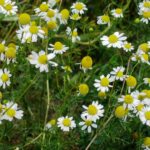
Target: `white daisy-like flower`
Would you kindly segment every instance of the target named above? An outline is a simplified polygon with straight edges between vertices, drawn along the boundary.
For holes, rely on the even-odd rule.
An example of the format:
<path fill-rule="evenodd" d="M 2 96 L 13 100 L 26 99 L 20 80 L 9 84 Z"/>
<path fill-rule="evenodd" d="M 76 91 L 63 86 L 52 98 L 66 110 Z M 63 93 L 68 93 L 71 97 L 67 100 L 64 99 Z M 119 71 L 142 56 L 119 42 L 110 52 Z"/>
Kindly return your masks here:
<path fill-rule="evenodd" d="M 32 50 L 31 55 L 28 56 L 28 61 L 29 59 L 30 64 L 35 65 L 35 67 L 40 69 L 40 72 L 45 72 L 43 71 L 47 72 L 49 71 L 48 66 L 48 64 L 51 64 L 53 66 L 57 66 L 57 63 L 56 63 L 52 61 L 51 61 L 55 56 L 56 55 L 52 53 L 50 54 L 46 54 L 45 51 L 42 50 L 38 53 L 37 53 L 33 51 Z"/>
<path fill-rule="evenodd" d="M 79 38 L 78 33 L 77 28 L 76 28 L 72 30 L 70 29 L 72 28 L 68 27 L 67 26 L 66 33 L 71 39 L 74 44 L 76 41 L 80 41 L 80 36 Z"/>
<path fill-rule="evenodd" d="M 86 110 L 81 114 L 81 117 L 86 117 L 86 119 L 94 121 L 94 122 L 104 116 L 104 109 L 103 105 L 99 104 L 98 101 L 93 101 L 92 104 L 91 103 L 88 107 L 84 105 L 83 104 L 83 108 Z"/>
<path fill-rule="evenodd" d="M 134 92 L 133 90 L 132 95 L 134 98 L 135 99 L 140 100 L 138 101 L 143 101 L 145 99 L 146 95 L 147 94 L 143 92 L 139 92 L 138 90 L 135 91 Z"/>
<path fill-rule="evenodd" d="M 58 122 L 57 123 L 58 127 L 60 127 L 62 131 L 66 131 L 67 132 L 71 130 L 69 129 L 72 129 L 76 127 L 76 124 L 74 120 L 73 121 L 73 117 L 71 117 L 65 116 L 67 117 L 62 117 L 58 118 Z"/>
<path fill-rule="evenodd" d="M 33 23 L 30 24 L 32 25 L 25 25 L 27 26 L 20 27 L 20 29 L 16 31 L 17 33 L 17 35 L 18 39 L 22 42 L 20 43 L 25 43 L 25 42 L 29 43 L 33 42 L 37 42 L 38 38 L 38 37 L 42 38 L 46 37 L 45 36 L 44 37 L 45 33 L 41 28 L 42 27 L 38 26 L 33 22 Z"/>
<path fill-rule="evenodd" d="M 80 117 L 84 120 L 80 122 L 79 125 L 83 127 L 80 129 L 85 130 L 87 129 L 87 132 L 90 133 L 92 132 L 92 128 L 97 128 L 97 124 L 94 122 L 92 122 L 94 121 L 86 118 L 88 117 L 84 116 L 82 116 Z"/>
<path fill-rule="evenodd" d="M 3 87 L 4 90 L 6 87 L 6 86 L 10 86 L 11 81 L 10 83 L 10 78 L 12 75 L 11 76 L 10 71 L 5 68 L 4 69 L 0 69 L 0 87 Z"/>
<path fill-rule="evenodd" d="M 14 5 L 17 3 L 10 1 L 12 0 L 5 0 L 3 7 L 3 9 L 1 9 L 1 13 L 5 14 L 7 16 L 11 15 L 15 15 L 16 14 L 18 10 L 18 6 Z"/>
<path fill-rule="evenodd" d="M 106 24 L 110 25 L 110 19 L 108 15 L 101 15 L 103 16 L 98 16 L 97 19 L 97 24 L 100 24 L 98 25 L 102 24 Z"/>
<path fill-rule="evenodd" d="M 110 76 L 114 79 L 112 80 L 118 80 L 123 81 L 125 79 L 125 75 L 124 74 L 125 68 L 121 66 L 119 66 L 117 67 L 112 69 L 114 70 L 109 73 L 113 76 Z"/>
<path fill-rule="evenodd" d="M 143 54 L 139 55 L 141 62 L 146 63 L 146 64 L 150 65 L 149 59 L 149 55 L 145 53 L 146 54 Z"/>
<path fill-rule="evenodd" d="M 118 18 L 123 18 L 123 10 L 120 8 L 115 9 L 111 10 L 111 12 L 113 16 L 113 17 Z"/>
<path fill-rule="evenodd" d="M 143 150 L 150 150 L 150 137 L 145 137 L 142 145 Z"/>
<path fill-rule="evenodd" d="M 61 11 L 58 15 L 58 17 L 61 25 L 62 24 L 67 24 L 68 18 L 69 20 L 70 13 L 68 9 L 65 9 L 61 10 Z"/>
<path fill-rule="evenodd" d="M 149 11 L 150 9 L 150 1 L 148 0 L 144 0 L 144 1 L 139 3 L 139 11 Z"/>
<path fill-rule="evenodd" d="M 3 113 L 5 114 L 2 115 L 2 119 L 6 120 L 11 121 L 15 118 L 18 119 L 22 119 L 23 115 L 23 111 L 18 109 L 18 104 L 17 104 L 13 102 L 8 102 L 5 107 L 5 109 Z"/>
<path fill-rule="evenodd" d="M 109 84 L 114 81 L 113 78 L 110 77 L 110 74 L 106 75 L 108 76 L 101 75 L 100 78 L 100 80 L 96 79 L 95 80 L 94 87 L 96 87 L 98 92 L 99 91 L 105 92 L 109 91 L 109 87 L 110 88 L 113 86 Z"/>
<path fill-rule="evenodd" d="M 142 123 L 148 125 L 146 126 L 150 126 L 150 107 L 144 107 L 140 113 L 139 117 Z"/>
<path fill-rule="evenodd" d="M 121 48 L 123 46 L 123 42 L 128 38 L 125 36 L 124 37 L 124 33 L 119 34 L 121 33 L 117 32 L 115 32 L 115 33 L 109 36 L 104 36 L 101 38 L 99 39 L 101 40 L 103 45 L 108 47 L 108 48 L 112 47 L 117 48 Z"/>
<path fill-rule="evenodd" d="M 6 46 L 5 45 L 5 41 L 2 41 L 0 44 L 0 61 L 3 61 L 5 58 L 5 50 Z"/>
<path fill-rule="evenodd" d="M 141 22 L 148 24 L 150 20 L 150 10 L 148 11 L 143 11 L 139 12 L 139 14 L 142 18 L 141 17 Z"/>
<path fill-rule="evenodd" d="M 125 95 L 122 95 L 119 99 L 118 97 L 118 102 L 122 102 L 121 103 L 123 102 L 123 107 L 129 109 L 129 110 L 133 110 L 135 106 L 136 107 L 138 104 L 138 100 L 134 98 L 133 93 Z"/>
<path fill-rule="evenodd" d="M 85 4 L 81 2 L 75 2 L 77 3 L 73 3 L 72 7 L 71 5 L 72 13 L 73 13 L 82 14 L 80 15 L 84 14 L 85 11 L 88 10 Z"/>
<path fill-rule="evenodd" d="M 70 48 L 68 47 L 67 47 L 60 42 L 56 42 L 53 44 L 48 44 L 52 47 L 47 49 L 53 51 L 53 53 L 58 54 L 62 54 L 68 50 Z"/>
<path fill-rule="evenodd" d="M 9 44 L 7 48 L 6 46 L 5 53 L 5 59 L 8 65 L 9 64 L 10 64 L 11 61 L 13 63 L 17 61 L 16 60 L 17 51 L 19 47 L 14 44 Z"/>
<path fill-rule="evenodd" d="M 73 13 L 70 17 L 70 19 L 75 20 L 76 20 L 76 21 L 81 19 L 81 16 L 77 13 Z"/>
<path fill-rule="evenodd" d="M 123 47 L 122 47 L 124 51 L 128 52 L 132 52 L 130 51 L 134 50 L 134 48 L 131 43 L 130 43 L 126 41 L 123 43 Z"/>
<path fill-rule="evenodd" d="M 138 47 L 137 54 L 140 54 L 138 55 L 148 53 L 150 48 L 150 42 L 148 40 L 148 42 L 140 44 Z"/>
<path fill-rule="evenodd" d="M 143 81 L 144 79 L 144 83 L 149 85 L 150 87 L 150 78 L 144 78 Z"/>
<path fill-rule="evenodd" d="M 58 17 L 58 10 L 56 9 L 50 9 L 46 12 L 43 12 L 42 14 L 42 18 L 47 22 L 52 21 L 56 21 L 56 20 Z"/>
<path fill-rule="evenodd" d="M 47 12 L 49 8 L 49 4 L 45 2 L 42 2 L 38 8 L 34 9 L 35 13 L 39 16 L 41 16 L 39 17 L 43 16 L 43 13 Z"/>
<path fill-rule="evenodd" d="M 46 125 L 46 129 L 48 130 L 52 128 L 56 123 L 56 120 L 54 119 L 50 120 Z"/>

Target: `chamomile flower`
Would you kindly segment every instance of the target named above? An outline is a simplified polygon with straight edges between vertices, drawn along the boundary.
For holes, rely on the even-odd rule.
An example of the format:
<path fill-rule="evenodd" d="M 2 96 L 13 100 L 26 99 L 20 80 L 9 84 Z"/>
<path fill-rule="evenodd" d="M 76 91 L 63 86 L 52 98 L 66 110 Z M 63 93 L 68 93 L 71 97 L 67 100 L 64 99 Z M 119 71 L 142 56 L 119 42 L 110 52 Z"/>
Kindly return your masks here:
<path fill-rule="evenodd" d="M 42 18 L 47 22 L 52 21 L 56 21 L 56 20 L 58 17 L 58 10 L 56 9 L 48 9 L 48 11 L 47 12 L 43 12 L 42 14 Z"/>
<path fill-rule="evenodd" d="M 93 61 L 91 57 L 90 56 L 87 56 L 83 57 L 80 64 L 81 66 L 80 67 L 84 72 L 85 73 L 88 69 L 92 69 Z"/>
<path fill-rule="evenodd" d="M 141 62 L 146 63 L 146 64 L 150 65 L 149 59 L 149 55 L 145 53 L 146 54 L 143 54 L 139 55 Z"/>
<path fill-rule="evenodd" d="M 117 32 L 115 32 L 115 33 L 109 36 L 104 36 L 101 38 L 100 38 L 102 42 L 103 45 L 108 47 L 108 48 L 112 47 L 117 48 L 121 48 L 123 46 L 123 42 L 128 38 L 125 36 L 124 37 L 124 33 L 119 34 L 121 33 Z"/>
<path fill-rule="evenodd" d="M 30 23 L 31 19 L 30 15 L 27 13 L 24 13 L 20 14 L 18 19 L 19 23 L 19 24 L 23 26 L 24 25 L 26 25 Z"/>
<path fill-rule="evenodd" d="M 83 95 L 84 96 L 88 94 L 89 92 L 89 86 L 87 84 L 83 83 L 79 85 L 79 94 Z"/>
<path fill-rule="evenodd" d="M 99 91 L 105 92 L 109 91 L 109 87 L 110 88 L 113 86 L 109 84 L 112 82 L 113 82 L 113 78 L 110 77 L 110 74 L 106 75 L 108 76 L 101 75 L 100 78 L 100 80 L 96 79 L 95 80 L 94 87 L 96 87 L 98 92 Z"/>
<path fill-rule="evenodd" d="M 143 81 L 144 79 L 144 83 L 149 85 L 150 87 L 150 78 L 144 78 Z"/>
<path fill-rule="evenodd" d="M 139 3 L 139 10 L 142 11 L 150 10 L 150 1 L 148 0 L 144 0 L 144 1 Z"/>
<path fill-rule="evenodd" d="M 145 11 L 139 12 L 139 14 L 142 18 L 141 17 L 141 22 L 148 24 L 150 20 L 150 9 L 149 11 Z"/>
<path fill-rule="evenodd" d="M 76 20 L 76 21 L 81 19 L 81 16 L 77 13 L 73 13 L 70 17 L 70 19 L 75 20 Z"/>
<path fill-rule="evenodd" d="M 52 47 L 47 49 L 53 51 L 53 53 L 58 54 L 62 54 L 68 50 L 70 48 L 68 47 L 67 47 L 60 42 L 58 41 L 53 44 L 48 44 Z"/>
<path fill-rule="evenodd" d="M 118 118 L 124 118 L 126 114 L 126 112 L 125 108 L 121 105 L 119 106 L 115 109 L 115 116 Z"/>
<path fill-rule="evenodd" d="M 16 3 L 9 0 L 5 0 L 5 2 L 3 6 L 2 13 L 6 15 L 7 16 L 11 15 L 15 15 L 17 12 L 18 11 L 18 7 L 15 5 Z"/>
<path fill-rule="evenodd" d="M 119 66 L 115 68 L 112 69 L 114 70 L 109 73 L 112 75 L 113 80 L 118 80 L 123 81 L 125 79 L 125 75 L 124 74 L 125 68 L 121 66 Z"/>
<path fill-rule="evenodd" d="M 130 43 L 126 41 L 126 42 L 123 43 L 123 47 L 122 47 L 124 51 L 129 52 L 131 52 L 134 48 L 131 43 Z"/>
<path fill-rule="evenodd" d="M 57 120 L 53 119 L 49 121 L 46 125 L 46 129 L 48 130 L 52 128 L 54 125 L 55 127 L 56 121 Z"/>
<path fill-rule="evenodd" d="M 0 44 L 0 61 L 3 61 L 5 58 L 5 52 L 6 46 L 5 45 L 5 41 L 2 41 Z"/>
<path fill-rule="evenodd" d="M 142 123 L 148 125 L 146 126 L 150 126 L 150 107 L 144 107 L 140 113 L 139 117 Z"/>
<path fill-rule="evenodd" d="M 101 15 L 103 16 L 98 16 L 97 19 L 97 24 L 100 24 L 98 25 L 102 24 L 106 24 L 110 25 L 110 19 L 108 15 Z"/>
<path fill-rule="evenodd" d="M 60 127 L 62 131 L 69 132 L 67 131 L 71 131 L 69 130 L 72 129 L 76 127 L 76 124 L 74 120 L 73 121 L 73 117 L 71 117 L 65 116 L 67 117 L 62 117 L 58 118 L 58 122 L 57 123 L 58 127 Z"/>
<path fill-rule="evenodd" d="M 49 71 L 48 66 L 48 64 L 51 64 L 53 66 L 57 66 L 57 63 L 56 63 L 52 61 L 51 61 L 55 56 L 56 55 L 52 53 L 50 54 L 46 54 L 45 51 L 42 50 L 38 53 L 37 53 L 33 51 L 32 50 L 31 55 L 28 56 L 28 61 L 29 59 L 30 64 L 35 65 L 35 67 L 40 69 L 40 72 L 45 72 L 43 71 L 47 72 Z"/>
<path fill-rule="evenodd" d="M 119 102 L 123 103 L 123 107 L 129 109 L 129 110 L 133 110 L 135 106 L 136 107 L 138 103 L 138 100 L 134 98 L 133 94 L 131 93 L 132 94 L 122 95 L 119 99 L 118 97 L 118 102 Z"/>
<path fill-rule="evenodd" d="M 146 53 L 147 54 L 149 52 L 150 48 L 150 43 L 148 41 L 147 43 L 143 43 L 138 46 L 137 54 L 145 54 Z"/>
<path fill-rule="evenodd" d="M 12 63 L 16 62 L 16 56 L 18 48 L 19 47 L 14 44 L 9 44 L 7 48 L 6 46 L 5 53 L 5 59 L 8 65 L 11 61 Z"/>
<path fill-rule="evenodd" d="M 82 116 L 80 117 L 84 120 L 80 122 L 79 125 L 82 126 L 81 130 L 86 130 L 87 128 L 87 132 L 90 133 L 92 132 L 92 128 L 97 128 L 97 124 L 94 122 L 92 122 L 94 121 L 86 118 L 88 117 Z"/>
<path fill-rule="evenodd" d="M 76 41 L 80 41 L 80 37 L 78 36 L 78 32 L 76 27 L 74 30 L 70 30 L 72 29 L 69 27 L 67 27 L 66 32 L 66 33 L 71 39 L 74 44 Z"/>
<path fill-rule="evenodd" d="M 51 20 L 47 22 L 47 26 L 49 30 L 56 31 L 57 31 L 59 27 L 57 21 L 55 20 Z"/>
<path fill-rule="evenodd" d="M 68 9 L 64 9 L 59 13 L 58 17 L 61 25 L 62 24 L 67 24 L 68 18 L 69 20 L 70 13 Z"/>
<path fill-rule="evenodd" d="M 94 121 L 94 122 L 104 116 L 104 109 L 103 105 L 99 104 L 98 101 L 93 101 L 92 104 L 91 103 L 88 107 L 84 105 L 83 104 L 83 108 L 86 110 L 81 114 L 81 117 L 85 117 L 90 120 Z"/>
<path fill-rule="evenodd" d="M 128 77 L 127 75 L 126 82 L 126 83 L 129 88 L 133 88 L 137 85 L 137 81 L 135 77 L 130 75 Z"/>
<path fill-rule="evenodd" d="M 5 107 L 5 109 L 3 113 L 4 113 L 2 117 L 2 119 L 6 120 L 11 121 L 15 118 L 18 119 L 22 119 L 23 115 L 23 111 L 18 109 L 18 104 L 17 104 L 13 102 L 8 102 Z"/>
<path fill-rule="evenodd" d="M 123 10 L 120 8 L 116 8 L 118 9 L 113 9 L 111 12 L 113 17 L 118 18 L 123 18 Z"/>
<path fill-rule="evenodd" d="M 84 3 L 80 2 L 75 2 L 77 3 L 73 3 L 72 7 L 71 5 L 72 13 L 73 13 L 82 14 L 80 15 L 84 14 L 84 13 L 87 9 L 86 5 Z"/>
<path fill-rule="evenodd" d="M 139 116 L 145 105 L 144 101 L 142 101 L 138 100 L 136 105 L 133 110 L 133 114 L 134 113 L 137 115 L 135 116 Z"/>
<path fill-rule="evenodd" d="M 150 137 L 145 137 L 143 143 L 142 148 L 144 148 L 144 150 L 150 150 Z"/>
<path fill-rule="evenodd" d="M 17 31 L 17 35 L 18 39 L 22 42 L 20 43 L 25 43 L 25 42 L 29 43 L 33 42 L 37 42 L 38 38 L 38 37 L 43 38 L 44 38 L 44 34 L 45 34 L 43 30 L 42 30 L 40 26 L 37 26 L 35 22 L 32 22 L 31 25 L 27 25 L 23 27 L 19 27 L 21 28 Z"/>
<path fill-rule="evenodd" d="M 11 76 L 10 71 L 5 68 L 4 69 L 0 69 L 0 87 L 3 87 L 4 90 L 7 86 L 10 86 L 10 82 L 11 84 L 10 79 L 10 78 L 12 75 Z"/>
<path fill-rule="evenodd" d="M 43 13 L 48 11 L 49 8 L 49 4 L 45 2 L 42 2 L 38 8 L 34 9 L 36 14 L 39 16 L 43 16 Z"/>

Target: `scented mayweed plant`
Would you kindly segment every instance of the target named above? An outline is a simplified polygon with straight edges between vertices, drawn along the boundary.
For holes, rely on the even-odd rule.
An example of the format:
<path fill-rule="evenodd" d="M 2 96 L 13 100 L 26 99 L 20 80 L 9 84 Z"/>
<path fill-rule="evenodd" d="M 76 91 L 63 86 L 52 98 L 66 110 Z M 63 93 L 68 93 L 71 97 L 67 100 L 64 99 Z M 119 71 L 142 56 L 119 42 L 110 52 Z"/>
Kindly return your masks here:
<path fill-rule="evenodd" d="M 120 0 L 116 1 L 78 0 L 44 0 L 29 1 L 7 0 L 0 0 L 0 127 L 0 150 L 10 149 L 15 150 L 68 150 L 73 149 L 98 150 L 113 149 L 150 150 L 150 134 L 149 130 L 150 126 L 150 32 L 149 28 L 150 14 L 150 0 L 133 1 L 129 0 L 124 1 Z"/>

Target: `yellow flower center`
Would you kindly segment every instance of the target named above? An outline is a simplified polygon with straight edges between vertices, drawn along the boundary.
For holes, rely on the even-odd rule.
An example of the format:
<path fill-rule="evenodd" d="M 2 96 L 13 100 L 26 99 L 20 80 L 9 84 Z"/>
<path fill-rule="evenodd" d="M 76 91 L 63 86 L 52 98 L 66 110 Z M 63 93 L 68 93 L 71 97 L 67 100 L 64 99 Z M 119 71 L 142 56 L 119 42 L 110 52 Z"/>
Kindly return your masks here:
<path fill-rule="evenodd" d="M 109 36 L 109 42 L 112 43 L 116 43 L 118 41 L 118 37 L 115 35 L 113 34 Z"/>
<path fill-rule="evenodd" d="M 83 9 L 83 4 L 82 3 L 78 3 L 75 5 L 75 9 L 79 10 L 79 11 Z"/>
<path fill-rule="evenodd" d="M 54 49 L 58 51 L 63 49 L 63 44 L 60 42 L 56 42 L 54 45 Z"/>
<path fill-rule="evenodd" d="M 4 73 L 5 74 L 2 74 L 1 78 L 3 82 L 7 82 L 9 79 L 9 78 L 8 74 Z"/>
<path fill-rule="evenodd" d="M 42 12 L 46 12 L 48 9 L 48 5 L 46 4 L 41 4 L 39 8 L 41 11 Z"/>
<path fill-rule="evenodd" d="M 85 125 L 90 126 L 91 126 L 92 122 L 91 120 L 86 120 L 85 123 Z"/>
<path fill-rule="evenodd" d="M 24 13 L 20 15 L 19 18 L 19 22 L 22 26 L 23 25 L 29 24 L 31 19 L 29 14 L 25 13 Z"/>
<path fill-rule="evenodd" d="M 139 93 L 138 98 L 139 100 L 143 100 L 145 97 L 145 95 L 140 95 Z"/>
<path fill-rule="evenodd" d="M 145 52 L 148 52 L 149 48 L 147 43 L 144 43 L 140 45 L 139 48 L 141 50 Z"/>
<path fill-rule="evenodd" d="M 145 112 L 145 116 L 146 120 L 150 120 L 150 111 L 146 111 L 148 112 Z"/>
<path fill-rule="evenodd" d="M 146 18 L 150 18 L 150 11 L 146 11 L 148 12 L 143 12 L 143 16 Z"/>
<path fill-rule="evenodd" d="M 71 123 L 70 119 L 69 118 L 65 118 L 62 123 L 63 123 L 64 126 L 69 127 L 70 127 Z"/>
<path fill-rule="evenodd" d="M 63 9 L 60 13 L 61 13 L 62 19 L 66 19 L 66 21 L 69 17 L 69 11 L 67 9 Z"/>
<path fill-rule="evenodd" d="M 12 118 L 16 115 L 16 111 L 13 109 L 8 109 L 6 112 L 7 115 Z"/>
<path fill-rule="evenodd" d="M 123 77 L 123 72 L 122 71 L 118 71 L 116 75 L 118 77 Z"/>
<path fill-rule="evenodd" d="M 93 62 L 91 57 L 89 56 L 85 56 L 81 61 L 81 65 L 85 68 L 87 69 L 92 67 Z"/>
<path fill-rule="evenodd" d="M 102 18 L 102 21 L 107 22 L 107 23 L 110 22 L 110 19 L 108 15 L 104 15 L 100 18 Z"/>
<path fill-rule="evenodd" d="M 80 17 L 79 14 L 76 13 L 71 16 L 71 17 L 73 20 L 77 20 L 81 18 Z"/>
<path fill-rule="evenodd" d="M 150 137 L 146 137 L 145 139 L 144 137 L 144 145 L 149 147 L 150 145 Z"/>
<path fill-rule="evenodd" d="M 9 47 L 5 53 L 5 55 L 6 57 L 11 59 L 16 57 L 16 49 L 13 47 Z"/>
<path fill-rule="evenodd" d="M 56 120 L 54 119 L 50 120 L 49 122 L 53 127 L 56 123 Z"/>
<path fill-rule="evenodd" d="M 0 53 L 3 53 L 5 50 L 5 46 L 2 44 L 0 44 Z"/>
<path fill-rule="evenodd" d="M 118 106 L 115 111 L 115 116 L 118 118 L 122 118 L 126 115 L 126 111 L 123 106 Z"/>
<path fill-rule="evenodd" d="M 98 96 L 103 98 L 106 97 L 106 93 L 104 92 L 99 91 Z"/>
<path fill-rule="evenodd" d="M 72 36 L 77 37 L 78 36 L 78 32 L 74 30 L 72 33 Z"/>
<path fill-rule="evenodd" d="M 130 77 L 127 77 L 126 82 L 128 87 L 135 87 L 137 84 L 136 78 L 132 76 L 128 76 Z"/>
<path fill-rule="evenodd" d="M 49 21 L 48 24 L 47 24 L 49 29 L 52 30 L 56 29 L 57 28 L 57 24 L 56 21 Z"/>
<path fill-rule="evenodd" d="M 32 34 L 37 34 L 38 32 L 38 27 L 35 25 L 31 25 L 29 29 Z"/>
<path fill-rule="evenodd" d="M 125 44 L 124 46 L 126 49 L 130 49 L 131 48 L 131 44 L 129 43 Z"/>
<path fill-rule="evenodd" d="M 49 11 L 48 9 L 47 15 L 49 18 L 53 18 L 55 15 L 55 11 L 51 9 Z"/>
<path fill-rule="evenodd" d="M 150 8 L 150 2 L 146 1 L 148 2 L 144 2 L 144 7 L 149 8 Z"/>
<path fill-rule="evenodd" d="M 84 95 L 88 94 L 89 90 L 89 88 L 87 84 L 80 84 L 79 87 L 79 91 L 81 95 Z"/>
<path fill-rule="evenodd" d="M 122 14 L 122 9 L 118 8 L 114 11 L 118 14 Z"/>
<path fill-rule="evenodd" d="M 93 105 L 89 105 L 88 110 L 87 110 L 89 114 L 94 116 L 95 115 L 96 115 L 98 111 L 96 107 Z"/>
<path fill-rule="evenodd" d="M 5 0 L 0 0 L 0 4 L 2 7 L 5 3 Z"/>
<path fill-rule="evenodd" d="M 132 104 L 133 102 L 133 97 L 130 95 L 125 95 L 124 100 L 125 103 L 128 104 Z"/>
<path fill-rule="evenodd" d="M 146 61 L 150 60 L 149 59 L 149 58 L 148 54 L 142 54 L 143 59 Z"/>
<path fill-rule="evenodd" d="M 147 95 L 144 97 L 149 98 L 150 98 L 150 90 L 144 90 L 141 92 L 143 92 Z"/>
<path fill-rule="evenodd" d="M 106 77 L 105 77 L 101 79 L 100 83 L 102 86 L 107 87 L 108 86 L 110 82 L 108 78 Z"/>
<path fill-rule="evenodd" d="M 41 64 L 46 64 L 48 60 L 47 56 L 44 54 L 42 55 L 40 55 L 38 59 L 38 62 Z"/>
<path fill-rule="evenodd" d="M 137 111 L 141 111 L 143 109 L 144 105 L 142 104 L 138 104 L 140 105 L 136 106 Z"/>
<path fill-rule="evenodd" d="M 12 10 L 12 5 L 11 4 L 7 4 L 5 7 L 6 10 L 8 11 Z"/>

